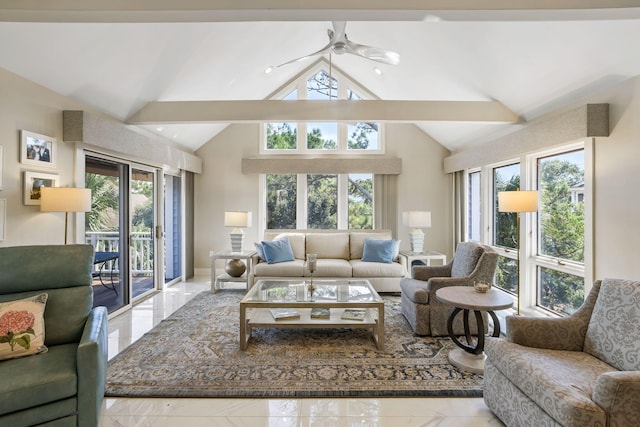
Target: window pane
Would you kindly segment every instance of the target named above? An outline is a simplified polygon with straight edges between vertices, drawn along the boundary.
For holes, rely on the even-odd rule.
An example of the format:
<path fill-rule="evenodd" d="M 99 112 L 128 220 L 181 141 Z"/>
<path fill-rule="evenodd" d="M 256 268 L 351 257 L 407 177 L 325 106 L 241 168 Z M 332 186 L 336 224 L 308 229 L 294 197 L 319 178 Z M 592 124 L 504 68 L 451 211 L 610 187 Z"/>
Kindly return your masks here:
<path fill-rule="evenodd" d="M 546 268 L 540 267 L 538 269 L 539 280 L 538 293 L 538 305 L 558 313 L 570 315 L 576 311 L 582 304 L 584 300 L 584 278 L 569 274 Z"/>
<path fill-rule="evenodd" d="M 467 240 L 471 240 L 481 242 L 481 211 L 480 172 L 473 172 L 468 175 L 468 201 L 467 224 Z"/>
<path fill-rule="evenodd" d="M 520 164 L 514 164 L 493 169 L 494 181 L 493 185 L 494 193 L 494 245 L 509 248 L 517 248 L 516 214 L 512 213 L 498 212 L 498 192 L 505 191 L 513 191 L 520 188 Z"/>
<path fill-rule="evenodd" d="M 307 176 L 307 190 L 308 194 L 307 207 L 308 211 L 307 226 L 310 229 L 337 229 L 337 205 L 338 201 L 337 194 L 337 175 L 311 174 Z"/>
<path fill-rule="evenodd" d="M 373 174 L 348 174 L 348 195 L 349 229 L 373 229 Z"/>
<path fill-rule="evenodd" d="M 337 139 L 338 127 L 337 123 L 317 123 L 309 122 L 307 125 L 307 148 L 310 149 L 336 150 L 338 148 Z"/>
<path fill-rule="evenodd" d="M 379 124 L 374 122 L 368 123 L 357 123 L 353 124 L 349 123 L 347 126 L 347 137 L 348 135 L 347 148 L 350 150 L 376 150 L 380 149 L 379 138 Z"/>
<path fill-rule="evenodd" d="M 314 100 L 337 99 L 338 81 L 334 78 L 330 78 L 328 73 L 323 70 L 321 70 L 313 76 L 307 81 L 307 99 Z M 330 90 L 330 85 L 331 87 L 331 93 Z"/>
<path fill-rule="evenodd" d="M 297 176 L 293 174 L 279 175 L 273 174 L 266 175 L 267 187 L 267 229 L 296 229 L 296 211 L 297 189 Z"/>
<path fill-rule="evenodd" d="M 498 262 L 495 278 L 495 282 L 496 286 L 514 295 L 518 295 L 517 261 L 514 259 L 500 256 Z"/>
<path fill-rule="evenodd" d="M 285 123 L 267 123 L 267 149 L 272 150 L 293 150 L 297 148 L 297 127 L 295 123 L 283 122 Z"/>
<path fill-rule="evenodd" d="M 292 122 L 284 122 L 280 123 L 267 123 L 267 149 L 272 150 L 293 150 L 297 148 L 297 124 Z M 297 90 L 294 90 L 282 99 L 286 100 L 297 100 Z"/>
<path fill-rule="evenodd" d="M 584 263 L 584 150 L 539 159 L 538 163 L 541 210 L 539 217 L 540 225 L 540 246 L 539 250 L 542 255 Z"/>

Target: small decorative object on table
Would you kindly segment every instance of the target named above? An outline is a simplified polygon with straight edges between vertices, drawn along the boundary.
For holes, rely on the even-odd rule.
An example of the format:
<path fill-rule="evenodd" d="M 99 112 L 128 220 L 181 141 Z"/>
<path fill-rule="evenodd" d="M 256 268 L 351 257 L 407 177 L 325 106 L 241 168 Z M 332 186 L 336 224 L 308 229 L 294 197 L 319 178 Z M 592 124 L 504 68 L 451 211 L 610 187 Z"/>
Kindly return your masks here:
<path fill-rule="evenodd" d="M 474 284 L 474 288 L 476 292 L 482 293 L 486 293 L 491 287 L 490 285 L 484 282 L 475 282 Z"/>
<path fill-rule="evenodd" d="M 315 290 L 315 286 L 313 284 L 313 273 L 315 272 L 317 265 L 317 254 L 309 253 L 311 254 L 307 254 L 307 267 L 309 271 L 310 275 L 310 283 L 308 287 L 310 294 L 311 299 L 313 300 L 313 294 Z"/>

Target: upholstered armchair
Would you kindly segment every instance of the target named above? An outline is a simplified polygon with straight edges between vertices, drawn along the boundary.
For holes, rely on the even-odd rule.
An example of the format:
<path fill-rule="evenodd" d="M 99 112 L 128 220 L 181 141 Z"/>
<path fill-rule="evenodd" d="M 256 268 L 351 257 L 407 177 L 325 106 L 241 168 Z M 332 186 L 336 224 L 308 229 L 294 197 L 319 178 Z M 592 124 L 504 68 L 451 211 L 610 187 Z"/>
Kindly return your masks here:
<path fill-rule="evenodd" d="M 488 337 L 485 345 L 486 359 L 484 377 L 484 400 L 491 410 L 508 426 L 630 427 L 639 425 L 640 415 L 640 282 L 615 279 L 605 279 L 595 283 L 581 308 L 572 315 L 564 318 L 539 318 L 520 316 L 507 316 L 506 339 Z"/>
<path fill-rule="evenodd" d="M 44 245 L 0 248 L 0 359 L 0 425 L 13 427 L 38 425 L 90 427 L 98 424 L 105 388 L 107 357 L 107 310 L 103 307 L 93 308 L 92 276 L 93 250 L 92 245 Z"/>
<path fill-rule="evenodd" d="M 449 286 L 473 286 L 475 282 L 493 283 L 495 271 L 497 266 L 498 254 L 490 247 L 474 242 L 460 242 L 457 247 L 453 259 L 448 264 L 441 266 L 413 266 L 412 271 L 413 278 L 403 278 L 400 283 L 401 291 L 401 311 L 417 335 L 448 336 L 447 320 L 454 308 L 437 300 L 436 291 L 441 288 Z M 457 316 L 453 324 L 454 333 L 458 335 L 464 335 L 464 328 L 462 316 Z M 471 322 L 470 327 L 473 334 L 477 333 L 475 322 Z M 487 314 L 483 313 L 485 326 L 487 323 Z"/>

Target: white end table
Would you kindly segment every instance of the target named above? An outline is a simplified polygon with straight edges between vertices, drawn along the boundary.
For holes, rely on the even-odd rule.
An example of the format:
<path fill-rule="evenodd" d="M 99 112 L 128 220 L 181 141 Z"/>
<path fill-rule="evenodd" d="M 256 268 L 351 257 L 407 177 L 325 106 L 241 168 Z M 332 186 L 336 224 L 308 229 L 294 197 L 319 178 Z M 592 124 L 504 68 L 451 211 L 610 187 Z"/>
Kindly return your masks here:
<path fill-rule="evenodd" d="M 436 290 L 436 297 L 439 301 L 455 307 L 448 319 L 447 326 L 450 337 L 459 348 L 451 351 L 448 356 L 450 363 L 462 370 L 480 374 L 484 373 L 484 362 L 486 357 L 484 353 L 485 331 L 484 319 L 481 312 L 486 311 L 491 317 L 493 321 L 493 337 L 498 337 L 500 333 L 500 323 L 494 311 L 511 308 L 513 304 L 513 298 L 493 288 L 485 293 L 478 292 L 471 286 L 450 286 Z M 453 332 L 453 323 L 455 316 L 462 311 L 463 316 L 466 344 L 462 343 Z M 469 310 L 474 310 L 478 332 L 476 344 L 472 346 L 472 337 L 469 326 Z"/>
<path fill-rule="evenodd" d="M 422 253 L 416 253 L 409 251 L 400 251 L 401 255 L 407 258 L 407 267 L 410 277 L 412 277 L 412 262 L 416 260 L 424 261 L 427 266 L 431 266 L 433 261 L 439 261 L 441 265 L 445 265 L 447 261 L 446 260 L 446 255 L 433 251 L 426 251 Z"/>
<path fill-rule="evenodd" d="M 211 291 L 215 293 L 220 290 L 224 282 L 231 282 L 244 283 L 249 290 L 249 278 L 251 271 L 251 259 L 257 252 L 250 250 L 240 252 L 224 251 L 210 253 L 211 277 Z M 216 262 L 218 260 L 231 260 L 233 259 L 238 259 L 243 260 L 246 265 L 246 270 L 241 277 L 234 277 L 224 273 L 217 273 Z"/>

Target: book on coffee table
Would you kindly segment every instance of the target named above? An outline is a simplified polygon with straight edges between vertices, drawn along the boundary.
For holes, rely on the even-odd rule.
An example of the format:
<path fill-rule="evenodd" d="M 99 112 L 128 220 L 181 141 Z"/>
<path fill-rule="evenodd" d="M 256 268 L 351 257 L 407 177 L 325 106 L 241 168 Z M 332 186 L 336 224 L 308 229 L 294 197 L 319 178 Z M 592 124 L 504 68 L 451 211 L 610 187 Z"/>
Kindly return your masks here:
<path fill-rule="evenodd" d="M 317 308 L 312 308 L 310 315 L 311 318 L 322 319 L 329 319 L 330 317 L 330 308 L 323 308 L 315 307 Z"/>
<path fill-rule="evenodd" d="M 300 313 L 295 310 L 287 308 L 271 308 L 270 311 L 274 319 L 276 320 L 293 319 L 300 318 Z"/>
<path fill-rule="evenodd" d="M 342 319 L 349 320 L 364 320 L 364 319 L 366 315 L 367 309 L 345 309 L 341 317 Z"/>

